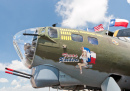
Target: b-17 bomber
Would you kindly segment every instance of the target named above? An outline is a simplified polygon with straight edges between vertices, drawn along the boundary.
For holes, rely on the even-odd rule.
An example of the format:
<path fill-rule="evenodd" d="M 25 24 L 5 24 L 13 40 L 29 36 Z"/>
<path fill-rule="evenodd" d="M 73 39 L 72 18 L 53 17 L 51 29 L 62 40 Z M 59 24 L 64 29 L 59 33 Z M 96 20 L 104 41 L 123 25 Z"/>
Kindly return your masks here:
<path fill-rule="evenodd" d="M 126 29 L 127 33 L 120 33 L 120 30 L 116 31 L 114 34 L 110 32 L 106 34 L 106 30 L 99 32 L 92 32 L 81 30 L 73 29 L 58 27 L 40 27 L 36 28 L 33 28 L 24 30 L 19 32 L 15 35 L 14 34 L 13 43 L 16 51 L 18 55 L 23 63 L 27 68 L 31 69 L 31 74 L 23 74 L 27 76 L 20 75 L 23 77 L 29 78 L 33 87 L 36 88 L 50 87 L 58 89 L 71 90 L 76 91 L 74 90 L 91 89 L 95 89 L 94 91 L 98 90 L 107 91 L 130 91 L 130 44 L 129 40 L 124 37 L 129 37 L 130 33 L 129 34 L 130 29 Z M 12 71 L 14 71 L 8 68 L 6 68 L 7 70 Z M 18 73 L 13 75 L 18 75 L 19 77 Z M 120 38 L 124 38 L 123 40 Z M 6 73 L 10 73 L 8 72 L 6 71 Z M 19 74 L 19 71 L 15 71 L 18 72 Z"/>

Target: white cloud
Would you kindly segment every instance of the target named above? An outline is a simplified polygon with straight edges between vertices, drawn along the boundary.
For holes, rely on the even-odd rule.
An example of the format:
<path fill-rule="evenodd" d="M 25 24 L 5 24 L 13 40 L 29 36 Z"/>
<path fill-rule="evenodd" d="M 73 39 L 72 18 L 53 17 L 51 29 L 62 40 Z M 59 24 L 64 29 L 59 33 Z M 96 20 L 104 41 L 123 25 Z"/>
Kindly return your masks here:
<path fill-rule="evenodd" d="M 11 83 L 11 85 L 15 85 L 14 89 L 17 89 L 21 87 L 20 82 L 16 81 L 18 80 L 13 80 Z"/>
<path fill-rule="evenodd" d="M 97 24 L 109 22 L 109 18 L 113 16 L 112 15 L 108 16 L 106 16 L 108 7 L 108 0 L 60 0 L 56 5 L 56 12 L 63 18 L 62 25 L 63 26 L 72 28 L 76 28 L 78 27 L 80 28 L 88 26 L 88 23 Z"/>
<path fill-rule="evenodd" d="M 9 66 L 8 64 L 8 67 L 11 68 L 18 70 L 27 70 L 29 69 L 25 67 L 21 61 L 15 60 L 13 61 L 12 62 Z"/>
<path fill-rule="evenodd" d="M 21 78 L 23 77 L 18 77 L 20 83 L 25 83 L 29 80 L 24 78 L 25 79 Z"/>
<path fill-rule="evenodd" d="M 15 85 L 20 84 L 16 81 L 18 80 L 13 80 L 11 83 L 11 85 Z"/>
<path fill-rule="evenodd" d="M 13 60 L 11 63 L 7 63 L 3 64 L 5 63 L 0 63 L 0 71 L 5 71 L 5 67 L 6 67 L 17 70 L 23 70 L 27 71 L 29 69 L 25 67 L 22 62 L 21 62 L 17 60 Z"/>
<path fill-rule="evenodd" d="M 1 63 L 0 64 L 0 71 L 4 71 L 5 65 Z"/>
<path fill-rule="evenodd" d="M 0 78 L 0 83 L 4 83 L 9 82 L 6 78 Z"/>
<path fill-rule="evenodd" d="M 0 91 L 49 91 L 49 88 L 40 88 L 36 89 L 31 86 L 30 80 L 24 78 L 18 77 L 11 82 L 11 83 L 12 84 L 6 87 L 7 86 L 5 86 L 1 88 L 0 87 Z M 57 89 L 52 89 L 51 87 L 51 91 L 57 91 Z M 61 91 L 63 90 L 58 90 Z"/>
<path fill-rule="evenodd" d="M 128 0 L 127 1 L 130 5 L 130 0 Z"/>
<path fill-rule="evenodd" d="M 40 88 L 36 89 L 34 88 L 29 84 L 24 84 L 23 86 L 15 87 L 17 86 L 13 87 L 4 87 L 0 88 L 0 91 L 49 91 L 49 90 L 49 88 Z M 53 91 L 57 91 L 57 89 L 53 89 L 51 88 L 50 90 Z M 61 91 L 63 90 L 58 90 Z"/>
<path fill-rule="evenodd" d="M 37 88 L 39 89 L 31 88 L 33 87 L 29 84 L 25 84 L 27 85 L 24 85 L 18 88 L 12 87 L 4 87 L 0 88 L 0 91 L 49 91 L 49 89 L 49 88 Z M 57 89 L 53 89 L 51 88 L 50 90 L 53 91 L 57 91 Z M 61 91 L 63 90 L 58 90 Z"/>

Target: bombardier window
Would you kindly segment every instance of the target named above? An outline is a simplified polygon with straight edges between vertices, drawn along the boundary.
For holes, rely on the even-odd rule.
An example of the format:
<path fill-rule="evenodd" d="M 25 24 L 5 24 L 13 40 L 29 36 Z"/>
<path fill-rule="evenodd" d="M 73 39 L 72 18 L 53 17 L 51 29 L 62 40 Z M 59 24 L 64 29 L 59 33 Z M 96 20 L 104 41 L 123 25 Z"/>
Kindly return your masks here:
<path fill-rule="evenodd" d="M 88 37 L 88 41 L 89 43 L 94 45 L 98 45 L 98 41 L 97 38 L 92 37 Z"/>
<path fill-rule="evenodd" d="M 72 40 L 75 41 L 79 42 L 83 42 L 83 37 L 81 35 L 75 34 L 71 34 Z"/>
<path fill-rule="evenodd" d="M 52 38 L 57 38 L 58 37 L 57 30 L 58 29 L 48 28 L 48 35 Z"/>

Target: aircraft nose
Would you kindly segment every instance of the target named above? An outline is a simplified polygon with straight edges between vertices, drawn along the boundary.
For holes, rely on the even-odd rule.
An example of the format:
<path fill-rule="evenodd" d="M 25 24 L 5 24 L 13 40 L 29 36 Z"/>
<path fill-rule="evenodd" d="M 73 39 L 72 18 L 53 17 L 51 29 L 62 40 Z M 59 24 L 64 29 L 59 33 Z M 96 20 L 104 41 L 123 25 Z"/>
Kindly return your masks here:
<path fill-rule="evenodd" d="M 35 50 L 37 42 L 37 36 L 23 35 L 23 33 L 26 33 L 24 32 L 31 34 L 37 34 L 37 29 L 35 28 L 31 28 L 33 29 L 29 29 L 21 31 L 16 34 L 15 35 L 13 41 L 13 42 L 15 49 L 21 60 L 24 64 L 26 67 L 30 68 L 33 61 L 34 56 L 35 52 Z"/>
<path fill-rule="evenodd" d="M 35 48 L 31 46 L 33 45 L 31 45 L 27 46 L 26 44 L 24 45 L 25 49 L 24 47 L 25 51 L 25 56 L 31 58 L 29 59 L 33 59 L 34 51 L 35 53 Z M 26 46 L 25 47 L 25 45 L 26 45 Z"/>

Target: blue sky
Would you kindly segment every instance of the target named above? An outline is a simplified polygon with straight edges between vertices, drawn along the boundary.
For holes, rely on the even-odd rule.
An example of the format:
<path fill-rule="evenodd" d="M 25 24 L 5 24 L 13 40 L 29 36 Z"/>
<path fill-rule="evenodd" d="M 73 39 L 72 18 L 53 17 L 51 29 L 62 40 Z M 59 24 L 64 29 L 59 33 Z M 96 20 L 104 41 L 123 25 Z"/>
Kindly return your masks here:
<path fill-rule="evenodd" d="M 88 28 L 86 27 L 92 28 L 97 25 L 99 24 L 103 24 L 106 30 L 110 19 L 113 18 L 128 19 L 126 20 L 130 21 L 130 0 L 79 0 L 81 1 L 75 0 L 20 0 L 0 0 L 0 33 L 1 31 L 0 40 L 1 41 L 0 48 L 0 91 L 8 91 L 9 89 L 13 91 L 22 91 L 17 89 L 22 88 L 23 90 L 27 88 L 31 90 L 35 90 L 31 88 L 29 80 L 20 80 L 23 79 L 15 76 L 4 74 L 4 68 L 5 66 L 12 67 L 17 70 L 23 70 L 21 71 L 31 72 L 25 68 L 24 67 L 21 63 L 19 58 L 13 46 L 13 36 L 18 32 L 25 29 L 39 27 L 51 26 L 54 23 L 59 23 L 58 27 L 65 27 L 78 29 L 82 29 L 86 30 Z M 112 27 L 111 26 L 110 31 L 114 31 L 118 29 L 123 29 L 123 27 Z M 128 28 L 130 28 L 130 24 L 129 23 Z M 38 89 L 39 91 L 41 90 L 43 91 L 43 89 Z"/>

